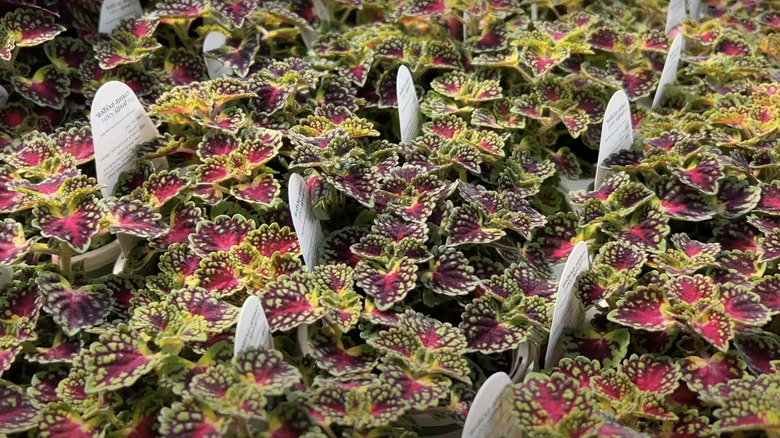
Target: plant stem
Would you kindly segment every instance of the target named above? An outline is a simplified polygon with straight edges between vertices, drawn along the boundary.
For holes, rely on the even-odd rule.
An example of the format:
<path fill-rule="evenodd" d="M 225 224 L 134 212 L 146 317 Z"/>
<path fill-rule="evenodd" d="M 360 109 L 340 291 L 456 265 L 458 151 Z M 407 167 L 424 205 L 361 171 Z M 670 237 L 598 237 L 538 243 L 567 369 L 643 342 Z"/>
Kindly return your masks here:
<path fill-rule="evenodd" d="M 320 426 L 330 438 L 337 438 L 337 436 L 332 430 L 329 425 L 324 424 Z"/>
<path fill-rule="evenodd" d="M 31 248 L 31 252 L 36 253 L 43 254 L 58 255 L 59 253 L 55 250 L 49 247 L 45 244 L 35 243 Z"/>
<path fill-rule="evenodd" d="M 60 267 L 62 272 L 67 276 L 70 274 L 72 267 L 72 249 L 67 243 L 63 242 L 60 245 Z"/>

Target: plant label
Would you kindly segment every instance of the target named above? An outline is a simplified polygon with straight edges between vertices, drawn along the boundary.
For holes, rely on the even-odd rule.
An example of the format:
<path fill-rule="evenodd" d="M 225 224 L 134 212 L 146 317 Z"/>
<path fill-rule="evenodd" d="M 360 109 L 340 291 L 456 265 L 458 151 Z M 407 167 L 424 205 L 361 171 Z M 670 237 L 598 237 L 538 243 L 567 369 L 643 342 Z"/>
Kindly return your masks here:
<path fill-rule="evenodd" d="M 0 87 L 0 108 L 3 108 L 7 105 L 9 97 L 9 93 L 5 87 L 1 86 Z"/>
<path fill-rule="evenodd" d="M 215 79 L 232 75 L 234 70 L 225 66 L 220 60 L 206 56 L 204 56 L 204 59 L 208 74 L 210 79 Z M 227 36 L 220 32 L 216 31 L 212 31 L 205 37 L 203 44 L 203 50 L 204 54 L 211 51 L 224 47 L 227 41 Z"/>
<path fill-rule="evenodd" d="M 249 348 L 262 348 L 273 349 L 273 341 L 269 324 L 261 302 L 256 296 L 249 296 L 244 302 L 240 312 L 236 330 L 233 357 Z"/>
<path fill-rule="evenodd" d="M 290 206 L 292 217 L 294 227 L 300 243 L 303 254 L 304 262 L 311 273 L 313 271 L 318 259 L 318 251 L 321 246 L 323 238 L 320 221 L 315 217 L 311 203 L 308 187 L 302 176 L 298 174 L 293 174 L 290 179 L 289 183 L 288 192 L 289 197 L 288 202 Z"/>
<path fill-rule="evenodd" d="M 3 266 L 1 267 L 0 268 L 0 287 L 1 287 L 10 282 L 13 278 L 14 271 L 13 270 L 10 266 Z"/>
<path fill-rule="evenodd" d="M 98 29 L 99 33 L 110 34 L 123 18 L 137 18 L 143 16 L 143 10 L 139 0 L 104 0 L 101 6 L 99 20 L 99 25 Z"/>
<path fill-rule="evenodd" d="M 510 437 L 514 435 L 513 433 L 516 423 L 512 417 L 512 409 L 510 404 L 506 399 L 505 395 L 511 388 L 512 381 L 506 373 L 500 372 L 490 376 L 480 388 L 472 404 L 465 422 L 462 437 L 475 438 L 487 438 Z"/>
<path fill-rule="evenodd" d="M 580 274 L 589 268 L 588 246 L 586 242 L 580 242 L 573 249 L 564 267 L 557 292 L 557 296 L 553 313 L 553 318 L 550 330 L 550 337 L 545 357 L 545 367 L 549 368 L 556 365 L 562 354 L 561 340 L 565 329 L 579 327 L 584 323 L 584 313 L 580 308 L 581 303 L 575 293 L 575 283 Z"/>
<path fill-rule="evenodd" d="M 530 11 L 531 19 L 535 21 L 538 20 L 538 4 L 536 3 L 532 3 L 530 7 Z"/>
<path fill-rule="evenodd" d="M 633 131 L 630 104 L 629 100 L 624 91 L 620 90 L 613 94 L 606 108 L 603 119 L 598 157 L 596 167 L 594 188 L 598 190 L 608 172 L 602 165 L 605 160 L 612 154 L 621 150 L 628 149 L 633 145 Z"/>
<path fill-rule="evenodd" d="M 419 133 L 421 116 L 418 99 L 411 73 L 406 66 L 402 66 L 398 70 L 396 87 L 397 101 L 400 123 L 401 137 L 402 143 L 415 139 Z"/>
<path fill-rule="evenodd" d="M 671 0 L 668 7 L 665 32 L 668 35 L 682 23 L 686 18 L 686 0 Z"/>
<path fill-rule="evenodd" d="M 699 20 L 701 15 L 701 0 L 692 0 L 690 1 L 689 10 L 689 14 L 691 18 L 695 20 Z"/>
<path fill-rule="evenodd" d="M 131 88 L 122 82 L 110 81 L 100 87 L 92 101 L 90 118 L 94 144 L 96 173 L 98 183 L 106 185 L 102 190 L 103 197 L 107 197 L 111 195 L 121 173 L 130 170 L 133 166 L 136 156 L 136 149 L 139 144 L 153 140 L 159 135 L 154 124 Z"/>
<path fill-rule="evenodd" d="M 330 11 L 328 7 L 323 0 L 313 0 L 313 5 L 316 12 L 319 18 L 324 21 L 331 21 Z"/>
<path fill-rule="evenodd" d="M 684 37 L 679 33 L 674 39 L 667 56 L 659 83 L 653 100 L 652 107 L 655 108 L 663 102 L 665 89 L 667 85 L 673 84 L 676 78 L 684 42 Z"/>

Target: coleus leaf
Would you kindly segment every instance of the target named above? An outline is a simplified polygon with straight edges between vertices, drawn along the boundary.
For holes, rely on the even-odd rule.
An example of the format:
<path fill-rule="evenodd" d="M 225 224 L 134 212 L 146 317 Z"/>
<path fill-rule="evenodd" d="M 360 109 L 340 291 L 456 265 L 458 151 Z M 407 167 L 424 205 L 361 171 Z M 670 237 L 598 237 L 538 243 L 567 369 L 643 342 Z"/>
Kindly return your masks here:
<path fill-rule="evenodd" d="M 112 308 L 113 300 L 106 286 L 100 283 L 73 286 L 66 279 L 55 272 L 41 272 L 35 281 L 43 298 L 44 309 L 51 314 L 54 320 L 68 336 L 73 335 L 84 329 L 96 326 L 102 322 Z"/>
<path fill-rule="evenodd" d="M 780 274 L 776 274 L 772 276 L 764 276 L 755 283 L 752 291 L 759 296 L 761 304 L 768 308 L 772 315 L 780 313 Z"/>
<path fill-rule="evenodd" d="M 67 403 L 61 402 L 57 402 L 47 406 L 41 413 L 40 435 L 44 437 L 60 437 L 67 436 L 71 437 L 88 438 L 104 435 L 106 426 L 102 422 L 100 417 L 89 419 L 85 418 L 75 407 Z"/>
<path fill-rule="evenodd" d="M 271 328 L 275 331 L 286 331 L 303 324 L 310 324 L 321 318 L 324 313 L 319 303 L 319 297 L 316 293 L 316 289 L 311 287 L 310 280 L 307 276 L 300 274 L 295 274 L 285 278 L 281 278 L 267 285 L 266 290 L 262 296 L 263 304 Z"/>
<path fill-rule="evenodd" d="M 20 433 L 35 427 L 39 420 L 39 413 L 32 404 L 30 399 L 21 388 L 8 381 L 0 380 L 0 433 L 7 434 Z"/>
<path fill-rule="evenodd" d="M 715 415 L 720 419 L 715 424 L 715 430 L 722 432 L 739 432 L 745 430 L 759 430 L 772 431 L 780 427 L 778 397 L 780 393 L 778 389 L 778 374 L 764 374 L 757 377 L 747 376 L 728 383 L 724 389 L 726 396 L 720 402 L 721 408 L 716 410 Z"/>
<path fill-rule="evenodd" d="M 175 206 L 171 212 L 168 220 L 170 225 L 170 230 L 166 233 L 154 240 L 152 243 L 162 248 L 165 248 L 176 243 L 190 243 L 189 236 L 195 233 L 198 225 L 203 219 L 203 210 L 190 201 L 185 203 L 180 203 Z"/>
<path fill-rule="evenodd" d="M 449 235 L 448 240 L 448 245 L 454 246 L 468 244 L 481 244 L 495 242 L 504 236 L 505 232 L 499 229 L 485 227 L 483 224 L 482 214 L 480 209 L 476 204 L 470 203 L 453 209 L 450 217 L 445 228 Z"/>
<path fill-rule="evenodd" d="M 649 204 L 640 207 L 632 213 L 628 220 L 617 220 L 606 222 L 602 225 L 601 230 L 605 233 L 621 241 L 645 251 L 654 252 L 660 252 L 664 250 L 666 246 L 666 238 L 670 231 L 667 218 L 658 206 Z"/>
<path fill-rule="evenodd" d="M 48 371 L 43 371 L 33 374 L 27 394 L 31 399 L 32 405 L 39 409 L 51 403 L 61 401 L 60 397 L 57 393 L 57 388 L 60 381 L 67 378 L 69 374 L 69 370 L 61 368 Z"/>
<path fill-rule="evenodd" d="M 380 267 L 368 261 L 361 261 L 355 268 L 354 272 L 356 284 L 368 294 L 373 297 L 377 306 L 381 310 L 387 310 L 397 303 L 405 299 L 406 295 L 415 287 L 417 279 L 416 275 L 418 268 L 408 257 L 392 261 L 388 267 Z"/>
<path fill-rule="evenodd" d="M 141 335 L 122 323 L 115 328 L 101 335 L 98 342 L 93 343 L 90 347 L 86 360 L 86 367 L 90 374 L 87 380 L 86 387 L 87 393 L 118 389 L 130 386 L 160 363 L 162 356 L 151 353 Z"/>
<path fill-rule="evenodd" d="M 189 184 L 188 180 L 181 177 L 178 171 L 172 171 L 165 170 L 152 174 L 142 186 L 148 195 L 148 199 L 144 199 L 156 209 L 161 208 L 167 202 L 172 199 L 184 190 Z"/>
<path fill-rule="evenodd" d="M 300 243 L 297 237 L 288 226 L 280 227 L 279 223 L 262 224 L 258 229 L 251 232 L 246 238 L 246 242 L 253 246 L 264 256 L 269 258 L 273 257 L 277 254 L 284 256 L 296 256 L 301 254 L 301 250 Z"/>
<path fill-rule="evenodd" d="M 269 174 L 260 174 L 255 179 L 248 183 L 238 184 L 230 188 L 231 194 L 241 200 L 250 203 L 271 206 L 278 197 L 281 187 L 274 177 Z"/>
<path fill-rule="evenodd" d="M 68 153 L 74 156 L 78 165 L 91 161 L 94 157 L 94 147 L 92 134 L 89 126 L 83 126 L 81 127 L 73 127 L 67 130 L 61 131 L 56 138 L 55 148 L 61 153 Z"/>
<path fill-rule="evenodd" d="M 183 85 L 197 81 L 204 80 L 206 76 L 206 70 L 201 58 L 186 48 L 177 48 L 168 51 L 165 61 L 164 66 L 166 74 L 173 85 Z"/>
<path fill-rule="evenodd" d="M 34 75 L 30 78 L 15 76 L 10 78 L 11 83 L 19 94 L 40 106 L 47 106 L 56 109 L 61 109 L 65 103 L 65 99 L 69 96 L 71 81 L 68 75 L 59 71 L 52 65 L 47 65 L 36 71 Z"/>
<path fill-rule="evenodd" d="M 196 287 L 183 289 L 175 292 L 172 302 L 180 311 L 185 312 L 195 317 L 202 317 L 206 324 L 207 330 L 218 333 L 223 332 L 233 326 L 237 320 L 239 315 L 239 310 L 238 308 L 220 300 L 212 294 L 208 293 L 205 289 Z"/>
<path fill-rule="evenodd" d="M 577 225 L 578 221 L 577 215 L 573 213 L 558 213 L 547 218 L 547 223 L 544 227 L 534 230 L 532 242 L 537 242 L 541 247 L 543 253 L 549 263 L 557 263 L 563 261 L 573 249 L 576 244 L 582 237 L 579 233 Z"/>
<path fill-rule="evenodd" d="M 467 305 L 461 317 L 462 321 L 460 327 L 468 342 L 469 350 L 489 354 L 502 352 L 516 347 L 529 338 L 532 326 L 522 318 L 513 318 L 511 314 L 506 315 L 502 308 L 499 300 L 491 296 L 485 296 L 476 299 Z"/>
<path fill-rule="evenodd" d="M 245 274 L 246 269 L 245 264 L 236 254 L 224 251 L 219 251 L 208 254 L 201 262 L 199 269 L 194 273 L 199 285 L 211 292 L 226 296 L 234 294 L 243 289 L 249 284 L 250 277 Z"/>
<path fill-rule="evenodd" d="M 38 347 L 34 353 L 29 353 L 26 357 L 28 361 L 44 364 L 55 363 L 71 363 L 81 351 L 83 346 L 83 341 L 77 338 L 69 339 L 58 334 L 55 338 L 51 347 L 46 347 L 42 348 Z"/>
<path fill-rule="evenodd" d="M 704 154 L 698 155 L 685 166 L 672 166 L 671 171 L 682 183 L 697 189 L 706 194 L 716 194 L 720 180 L 723 178 L 723 165 L 715 154 L 707 153 Z"/>
<path fill-rule="evenodd" d="M 450 393 L 452 382 L 449 378 L 435 374 L 424 374 L 420 375 L 408 369 L 393 361 L 388 361 L 378 366 L 382 370 L 381 378 L 396 388 L 401 388 L 401 393 L 400 398 L 409 402 L 412 408 L 419 410 L 438 406 L 440 400 Z"/>
<path fill-rule="evenodd" d="M 196 436 L 204 438 L 217 438 L 223 436 L 227 432 L 230 425 L 228 417 L 216 414 L 213 410 L 204 403 L 200 403 L 194 399 L 190 398 L 180 402 L 174 402 L 171 407 L 166 407 L 161 410 L 159 417 L 160 429 L 160 433 L 166 435 L 182 433 L 192 436 Z"/>
<path fill-rule="evenodd" d="M 733 379 L 737 379 L 741 377 L 745 374 L 745 364 L 740 359 L 738 354 L 733 352 L 717 352 L 714 354 L 701 354 L 699 357 L 694 355 L 686 357 L 681 366 L 681 371 L 683 378 L 690 387 L 698 391 L 705 391 L 713 395 L 716 385 L 724 384 Z"/>
<path fill-rule="evenodd" d="M 301 375 L 299 370 L 284 361 L 282 353 L 276 350 L 250 348 L 240 352 L 233 360 L 233 364 L 243 383 L 247 384 L 254 390 L 258 390 L 265 395 L 282 395 L 288 388 L 301 381 Z"/>
<path fill-rule="evenodd" d="M 203 221 L 197 225 L 196 233 L 191 235 L 189 239 L 196 253 L 203 257 L 208 256 L 210 253 L 218 251 L 229 251 L 232 247 L 237 246 L 242 244 L 250 233 L 255 229 L 255 222 L 240 215 L 229 216 L 221 215 L 215 218 L 214 221 Z"/>
<path fill-rule="evenodd" d="M 409 406 L 407 402 L 398 398 L 390 385 L 385 382 L 381 382 L 350 390 L 337 386 L 328 386 L 320 389 L 314 393 L 311 401 L 319 412 L 335 423 L 354 427 L 359 430 L 368 430 L 388 425 L 406 412 Z"/>
<path fill-rule="evenodd" d="M 258 6 L 258 0 L 240 0 L 238 1 L 222 0 L 211 1 L 212 8 L 223 17 L 231 21 L 235 27 L 240 28 L 243 24 L 245 19 L 254 12 L 254 11 Z"/>
<path fill-rule="evenodd" d="M 313 349 L 313 355 L 317 362 L 317 366 L 335 376 L 354 375 L 369 372 L 373 369 L 378 359 L 375 350 L 370 346 L 366 344 L 355 345 L 348 337 L 342 336 L 336 339 L 324 333 L 318 333 L 311 337 L 309 341 Z"/>
<path fill-rule="evenodd" d="M 666 287 L 668 297 L 680 302 L 692 305 L 698 304 L 701 300 L 708 300 L 717 298 L 716 286 L 709 278 L 702 275 L 695 275 L 693 276 L 680 276 L 671 278 L 667 284 Z"/>
<path fill-rule="evenodd" d="M 28 240 L 25 236 L 22 224 L 21 224 L 10 218 L 5 218 L 0 226 L 0 265 L 9 265 L 13 263 L 28 252 L 35 241 L 35 239 Z"/>
<path fill-rule="evenodd" d="M 591 329 L 581 329 L 567 330 L 564 335 L 563 342 L 567 357 L 575 358 L 581 356 L 596 360 L 607 368 L 613 367 L 619 364 L 627 354 L 629 341 L 630 337 L 627 329 L 622 328 L 603 334 Z"/>
<path fill-rule="evenodd" d="M 383 352 L 415 366 L 425 368 L 430 372 L 443 374 L 464 382 L 469 382 L 468 371 L 469 367 L 462 356 L 467 346 L 467 340 L 459 330 L 448 323 L 443 323 L 411 310 L 406 310 L 399 318 L 399 326 L 383 330 L 367 340 L 368 344 Z"/>
<path fill-rule="evenodd" d="M 676 320 L 670 314 L 671 306 L 664 292 L 659 287 L 651 286 L 649 287 L 639 287 L 635 290 L 627 293 L 624 298 L 617 303 L 617 307 L 609 313 L 608 318 L 612 321 L 628 327 L 650 331 L 663 331 L 675 326 Z"/>
<path fill-rule="evenodd" d="M 761 188 L 750 184 L 747 180 L 730 176 L 722 180 L 720 187 L 715 198 L 715 206 L 719 214 L 727 218 L 732 219 L 739 217 L 753 210 L 758 206 L 761 195 Z"/>
<path fill-rule="evenodd" d="M 474 290 L 477 286 L 478 278 L 473 275 L 473 268 L 469 266 L 468 261 L 462 253 L 451 247 L 438 247 L 434 252 L 434 258 L 431 264 L 431 270 L 424 272 L 421 278 L 422 283 L 436 293 L 452 296 L 463 295 L 467 294 Z"/>
<path fill-rule="evenodd" d="M 772 181 L 771 183 L 762 187 L 761 199 L 758 204 L 755 210 L 756 212 L 760 212 L 776 216 L 780 214 L 780 181 Z"/>
<path fill-rule="evenodd" d="M 588 407 L 592 397 L 589 392 L 580 387 L 576 380 L 568 378 L 561 374 L 554 374 L 546 378 L 532 379 L 514 386 L 511 393 L 511 400 L 514 408 L 513 412 L 520 428 L 527 431 L 544 430 L 558 431 L 565 428 L 567 420 L 576 415 L 579 410 Z"/>
<path fill-rule="evenodd" d="M 674 362 L 668 357 L 646 354 L 641 356 L 633 355 L 621 363 L 620 369 L 640 391 L 654 393 L 660 395 L 670 394 L 678 386 L 681 375 L 679 369 L 679 365 Z"/>
<path fill-rule="evenodd" d="M 729 316 L 722 305 L 717 305 L 706 308 L 703 312 L 695 314 L 688 322 L 696 333 L 697 333 L 708 342 L 717 348 L 723 351 L 727 351 L 729 342 L 734 337 L 734 321 Z"/>
<path fill-rule="evenodd" d="M 143 238 L 153 239 L 162 236 L 168 229 L 166 225 L 160 221 L 161 215 L 153 210 L 151 207 L 138 200 L 110 199 L 106 203 L 108 213 L 105 218 L 111 231 L 117 233 L 124 233 Z"/>
<path fill-rule="evenodd" d="M 772 363 L 780 360 L 780 337 L 770 332 L 764 331 L 754 331 L 750 332 L 738 333 L 735 337 L 733 343 L 742 356 L 749 369 L 755 374 L 773 373 Z"/>
<path fill-rule="evenodd" d="M 714 213 L 710 203 L 704 197 L 700 191 L 682 184 L 671 179 L 659 182 L 654 190 L 658 195 L 661 200 L 660 204 L 666 215 L 673 219 L 688 221 L 702 221 L 707 220 L 713 217 Z"/>
<path fill-rule="evenodd" d="M 607 243 L 601 247 L 595 261 L 596 264 L 608 266 L 617 273 L 623 273 L 635 278 L 639 274 L 646 260 L 645 254 L 629 244 L 621 242 L 612 241 Z"/>
<path fill-rule="evenodd" d="M 17 8 L 6 14 L 0 21 L 2 25 L 10 34 L 16 46 L 21 47 L 31 47 L 53 39 L 58 35 L 67 29 L 56 22 L 54 17 L 46 14 L 43 10 L 32 8 Z"/>
<path fill-rule="evenodd" d="M 283 438 L 287 436 L 315 436 L 320 429 L 315 421 L 312 417 L 308 408 L 299 403 L 281 403 L 272 411 L 268 415 L 268 434 L 269 438 Z"/>

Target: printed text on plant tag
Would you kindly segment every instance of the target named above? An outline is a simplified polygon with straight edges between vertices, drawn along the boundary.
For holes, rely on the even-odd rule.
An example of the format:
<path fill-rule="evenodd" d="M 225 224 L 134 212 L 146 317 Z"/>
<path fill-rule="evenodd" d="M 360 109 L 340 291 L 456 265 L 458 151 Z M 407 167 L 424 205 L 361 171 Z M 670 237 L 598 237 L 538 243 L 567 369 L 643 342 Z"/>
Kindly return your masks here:
<path fill-rule="evenodd" d="M 123 18 L 137 18 L 143 16 L 143 10 L 139 0 L 105 0 L 101 6 L 99 25 L 99 32 L 105 34 L 110 34 Z"/>
<path fill-rule="evenodd" d="M 234 357 L 249 348 L 273 348 L 273 340 L 268 321 L 260 300 L 255 296 L 250 296 L 245 301 L 240 312 L 236 332 L 234 348 Z"/>
<path fill-rule="evenodd" d="M 675 82 L 684 43 L 684 37 L 679 33 L 674 39 L 667 56 L 659 83 L 653 100 L 652 107 L 656 107 L 663 102 L 665 89 L 669 85 Z"/>
<path fill-rule="evenodd" d="M 101 190 L 104 197 L 110 196 L 121 173 L 131 169 L 135 161 L 136 155 L 136 149 L 139 144 L 150 141 L 158 136 L 157 130 L 135 94 L 126 84 L 112 80 L 100 87 L 93 100 L 91 111 L 91 123 L 93 134 L 97 181 L 107 186 Z"/>
<path fill-rule="evenodd" d="M 293 174 L 290 179 L 289 186 L 289 198 L 288 200 L 291 210 L 294 227 L 298 237 L 303 253 L 304 262 L 311 273 L 317 262 L 318 252 L 321 245 L 323 237 L 320 222 L 314 215 L 306 183 L 301 175 Z"/>
<path fill-rule="evenodd" d="M 588 250 L 587 243 L 581 241 L 573 249 L 564 268 L 557 292 L 557 296 L 555 304 L 550 332 L 550 338 L 545 358 L 545 367 L 555 366 L 562 355 L 562 349 L 561 340 L 565 329 L 582 326 L 584 319 L 584 314 L 580 307 L 580 301 L 575 294 L 575 283 L 580 274 L 589 268 Z"/>
<path fill-rule="evenodd" d="M 614 93 L 607 106 L 603 119 L 598 158 L 596 171 L 594 188 L 598 190 L 608 172 L 602 166 L 605 160 L 614 153 L 624 149 L 629 149 L 633 143 L 633 136 L 630 103 L 628 98 L 624 91 L 621 90 Z"/>
<path fill-rule="evenodd" d="M 401 142 L 405 142 L 415 139 L 419 132 L 421 118 L 419 105 L 413 79 L 410 70 L 405 66 L 401 66 L 398 71 L 397 78 L 396 89 L 400 123 L 401 137 Z"/>
<path fill-rule="evenodd" d="M 513 416 L 511 406 L 505 399 L 506 391 L 510 390 L 512 381 L 506 373 L 498 372 L 489 377 L 482 386 L 476 396 L 464 424 L 463 437 L 476 438 L 488 438 L 513 437 L 512 433 L 516 426 Z"/>

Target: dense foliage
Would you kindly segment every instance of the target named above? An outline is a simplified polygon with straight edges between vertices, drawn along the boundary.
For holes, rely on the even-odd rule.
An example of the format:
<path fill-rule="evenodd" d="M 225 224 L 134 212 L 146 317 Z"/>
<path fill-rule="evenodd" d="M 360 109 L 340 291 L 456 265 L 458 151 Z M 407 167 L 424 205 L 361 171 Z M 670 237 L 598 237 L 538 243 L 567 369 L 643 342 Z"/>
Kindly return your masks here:
<path fill-rule="evenodd" d="M 0 82 L 11 94 L 0 112 L 0 274 L 0 435 L 28 434 L 44 437 L 248 436 L 287 437 L 412 437 L 459 431 L 484 380 L 495 372 L 506 371 L 515 383 L 507 394 L 518 430 L 532 436 L 711 436 L 734 433 L 780 435 L 780 183 L 776 181 L 780 164 L 780 2 L 706 0 L 702 20 L 687 19 L 677 30 L 687 41 L 676 83 L 666 88 L 661 106 L 650 107 L 672 39 L 663 32 L 667 0 L 610 2 L 574 0 L 535 1 L 539 19 L 530 18 L 530 0 L 166 0 L 145 2 L 143 16 L 121 20 L 109 34 L 98 33 L 100 0 L 41 1 L 9 8 L 0 19 Z M 110 81 L 122 81 L 136 93 L 161 135 L 137 147 L 134 165 L 105 198 L 96 173 L 90 111 L 97 88 Z M 594 261 L 574 287 L 587 323 L 566 331 L 561 345 L 548 345 L 561 268 L 577 242 L 587 242 Z M 569 190 L 593 179 L 606 103 L 620 89 L 630 99 L 635 145 L 607 158 L 608 177 L 597 189 Z M 308 267 L 287 203 L 293 174 L 301 175 L 325 237 Z M 240 308 L 250 295 L 260 298 L 273 334 L 273 347 L 232 351 Z M 401 142 L 395 81 L 400 66 L 410 68 L 424 121 L 416 139 Z M 227 43 L 203 54 L 204 39 L 216 31 Z M 547 347 L 563 350 L 560 363 L 541 363 Z"/>

